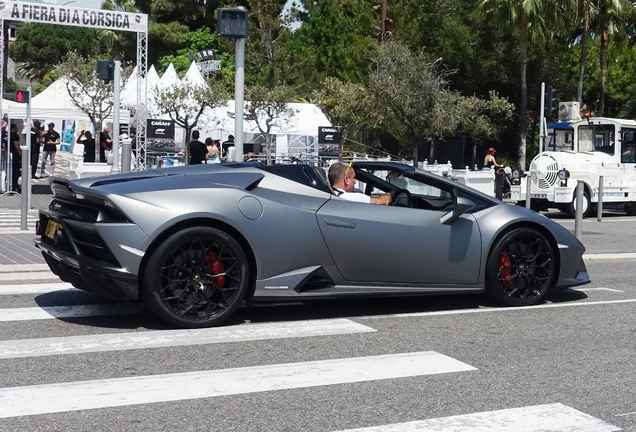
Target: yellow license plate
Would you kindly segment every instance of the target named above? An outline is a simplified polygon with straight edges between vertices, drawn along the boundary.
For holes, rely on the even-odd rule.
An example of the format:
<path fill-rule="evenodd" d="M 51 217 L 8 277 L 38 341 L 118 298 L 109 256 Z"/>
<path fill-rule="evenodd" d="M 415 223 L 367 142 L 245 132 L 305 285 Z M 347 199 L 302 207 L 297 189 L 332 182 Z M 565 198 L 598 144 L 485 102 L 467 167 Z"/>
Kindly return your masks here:
<path fill-rule="evenodd" d="M 47 226 L 44 235 L 49 238 L 55 240 L 56 234 L 57 229 L 61 229 L 62 225 L 52 220 L 48 220 Z"/>

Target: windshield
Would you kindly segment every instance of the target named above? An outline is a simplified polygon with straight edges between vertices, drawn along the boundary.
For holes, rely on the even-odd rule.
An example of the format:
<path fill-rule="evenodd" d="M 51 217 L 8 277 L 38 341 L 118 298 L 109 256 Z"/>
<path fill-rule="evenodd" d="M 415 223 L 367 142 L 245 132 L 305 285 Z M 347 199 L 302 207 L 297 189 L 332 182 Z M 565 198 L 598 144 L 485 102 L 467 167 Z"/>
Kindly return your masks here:
<path fill-rule="evenodd" d="M 615 125 L 592 125 L 580 127 L 578 137 L 579 142 L 578 145 L 579 151 L 588 151 L 586 152 L 597 151 L 611 155 L 615 154 Z"/>

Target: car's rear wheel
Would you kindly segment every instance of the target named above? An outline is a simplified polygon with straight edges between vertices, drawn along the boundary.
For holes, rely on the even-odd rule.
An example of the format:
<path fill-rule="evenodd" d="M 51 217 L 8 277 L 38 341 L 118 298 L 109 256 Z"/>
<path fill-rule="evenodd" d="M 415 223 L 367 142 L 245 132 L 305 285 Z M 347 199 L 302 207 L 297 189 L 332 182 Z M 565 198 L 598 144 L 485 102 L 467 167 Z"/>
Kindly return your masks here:
<path fill-rule="evenodd" d="M 232 315 L 244 299 L 248 286 L 248 261 L 241 247 L 233 238 L 223 231 L 208 227 L 194 227 L 178 231 L 161 244 L 152 255 L 144 272 L 144 301 L 153 313 L 169 323 L 182 328 L 199 328 L 217 325 Z"/>
<path fill-rule="evenodd" d="M 532 228 L 518 228 L 505 233 L 496 243 L 489 254 L 486 271 L 486 292 L 489 297 L 498 302 L 513 306 L 522 306 L 535 304 L 543 298 L 550 288 L 553 280 L 556 267 L 556 259 L 554 250 L 547 238 L 540 232 Z"/>

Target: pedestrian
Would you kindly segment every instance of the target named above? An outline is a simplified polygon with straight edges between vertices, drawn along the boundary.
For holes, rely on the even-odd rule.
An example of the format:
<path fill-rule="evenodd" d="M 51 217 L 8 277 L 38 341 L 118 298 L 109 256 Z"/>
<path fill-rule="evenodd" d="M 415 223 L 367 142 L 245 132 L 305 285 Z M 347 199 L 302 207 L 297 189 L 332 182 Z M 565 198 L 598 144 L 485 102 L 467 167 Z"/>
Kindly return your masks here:
<path fill-rule="evenodd" d="M 76 141 L 76 143 L 84 145 L 83 162 L 95 163 L 96 154 L 96 142 L 92 135 L 90 131 L 86 131 L 82 130 Z"/>
<path fill-rule="evenodd" d="M 0 173 L 1 171 L 0 180 L 0 190 L 5 193 L 5 181 L 7 174 L 8 142 L 7 120 L 2 119 L 1 139 L 0 162 Z"/>
<path fill-rule="evenodd" d="M 233 135 L 229 135 L 227 140 L 222 143 L 221 145 L 221 149 L 222 155 L 226 156 L 227 158 L 228 149 L 229 147 L 233 147 L 235 144 Z"/>
<path fill-rule="evenodd" d="M 30 146 L 31 150 L 30 160 L 31 170 L 31 178 L 36 180 L 37 169 L 39 161 L 40 153 L 40 149 L 42 142 L 41 124 L 39 120 L 35 120 L 31 122 Z"/>
<path fill-rule="evenodd" d="M 10 151 L 12 159 L 12 179 L 11 190 L 18 193 L 21 193 L 21 189 L 18 184 L 18 180 L 21 176 L 22 162 L 22 150 L 20 146 L 20 137 L 17 131 L 18 129 L 17 124 L 11 124 L 9 141 L 10 145 Z"/>
<path fill-rule="evenodd" d="M 45 171 L 46 161 L 47 157 L 50 158 L 50 175 L 54 175 L 55 163 L 55 156 L 57 149 L 57 145 L 60 144 L 60 136 L 58 132 L 54 130 L 55 125 L 52 121 L 48 125 L 48 130 L 44 136 L 44 142 L 43 155 L 41 169 L 41 177 L 45 177 Z"/>
<path fill-rule="evenodd" d="M 496 169 L 503 168 L 504 166 L 497 163 L 494 154 L 495 156 L 496 150 L 492 147 L 488 149 L 488 154 L 485 156 L 484 161 L 483 170 L 489 170 L 493 168 Z"/>
<path fill-rule="evenodd" d="M 204 143 L 199 141 L 200 133 L 196 130 L 192 132 L 192 139 L 189 144 L 188 148 L 189 152 L 189 165 L 193 165 L 202 164 L 207 160 L 207 148 Z"/>
<path fill-rule="evenodd" d="M 131 127 L 130 130 L 130 134 L 129 136 L 131 140 L 131 149 L 133 152 L 133 154 L 136 154 L 137 147 L 136 138 L 136 129 L 135 127 Z"/>
<path fill-rule="evenodd" d="M 218 147 L 215 145 L 215 141 L 212 138 L 208 137 L 205 142 L 207 149 L 207 163 L 210 164 L 216 163 L 220 163 Z"/>
<path fill-rule="evenodd" d="M 109 126 L 105 126 L 100 134 L 100 149 L 99 147 L 100 155 L 100 162 L 104 163 L 107 162 L 106 153 L 107 150 L 110 151 L 112 150 L 112 139 L 110 135 L 110 130 Z"/>

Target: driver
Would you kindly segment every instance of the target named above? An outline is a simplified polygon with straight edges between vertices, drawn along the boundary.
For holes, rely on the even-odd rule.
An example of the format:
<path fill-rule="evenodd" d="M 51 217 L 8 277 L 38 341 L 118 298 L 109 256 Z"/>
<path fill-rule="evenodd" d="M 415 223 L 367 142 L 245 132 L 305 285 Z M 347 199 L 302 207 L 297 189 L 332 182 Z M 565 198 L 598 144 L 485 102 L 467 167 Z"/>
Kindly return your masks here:
<path fill-rule="evenodd" d="M 329 181 L 336 195 L 344 199 L 357 202 L 386 205 L 390 204 L 392 199 L 392 193 L 383 194 L 377 197 L 371 197 L 363 193 L 354 191 L 355 179 L 355 171 L 352 167 L 352 162 L 347 165 L 337 162 L 331 166 L 328 173 Z"/>

